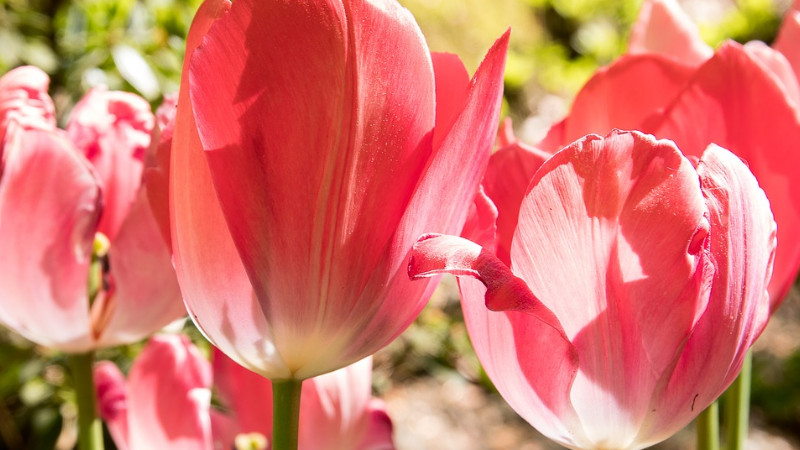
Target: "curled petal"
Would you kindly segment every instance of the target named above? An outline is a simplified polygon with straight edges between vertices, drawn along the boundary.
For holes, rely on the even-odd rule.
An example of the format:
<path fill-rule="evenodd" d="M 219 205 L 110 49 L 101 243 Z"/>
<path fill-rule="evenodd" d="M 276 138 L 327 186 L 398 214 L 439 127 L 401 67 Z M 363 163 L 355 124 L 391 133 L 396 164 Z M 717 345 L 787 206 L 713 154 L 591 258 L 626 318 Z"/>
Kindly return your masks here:
<path fill-rule="evenodd" d="M 488 309 L 495 311 L 522 311 L 532 315 L 563 334 L 563 330 L 557 318 L 534 295 L 523 280 L 519 278 L 493 254 L 474 243 L 460 237 L 432 234 L 427 234 L 420 237 L 413 247 L 408 269 L 409 276 L 413 279 L 428 277 L 442 273 L 447 273 L 458 276 L 469 276 L 482 282 L 486 287 L 485 301 Z"/>

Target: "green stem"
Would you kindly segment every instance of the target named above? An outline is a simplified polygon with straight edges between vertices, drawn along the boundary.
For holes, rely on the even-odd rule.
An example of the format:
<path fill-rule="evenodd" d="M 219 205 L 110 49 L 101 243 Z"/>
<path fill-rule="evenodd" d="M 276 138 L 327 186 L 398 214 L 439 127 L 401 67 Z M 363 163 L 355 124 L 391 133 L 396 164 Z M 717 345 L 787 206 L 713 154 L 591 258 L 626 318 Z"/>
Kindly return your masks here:
<path fill-rule="evenodd" d="M 749 351 L 745 357 L 740 374 L 726 392 L 723 405 L 725 410 L 725 417 L 727 429 L 727 448 L 730 450 L 744 450 L 747 440 L 749 421 L 750 391 L 752 372 L 752 351 Z"/>
<path fill-rule="evenodd" d="M 78 450 L 103 450 L 103 443 L 102 424 L 96 413 L 96 401 L 93 372 L 94 351 L 85 353 L 68 355 L 68 358 L 75 390 L 78 413 Z"/>
<path fill-rule="evenodd" d="M 696 418 L 697 450 L 719 450 L 719 409 L 718 402 L 715 401 Z"/>
<path fill-rule="evenodd" d="M 292 379 L 288 380 L 272 381 L 273 401 L 273 441 L 272 450 L 297 450 L 298 444 L 299 417 L 302 380 L 297 380 Z"/>

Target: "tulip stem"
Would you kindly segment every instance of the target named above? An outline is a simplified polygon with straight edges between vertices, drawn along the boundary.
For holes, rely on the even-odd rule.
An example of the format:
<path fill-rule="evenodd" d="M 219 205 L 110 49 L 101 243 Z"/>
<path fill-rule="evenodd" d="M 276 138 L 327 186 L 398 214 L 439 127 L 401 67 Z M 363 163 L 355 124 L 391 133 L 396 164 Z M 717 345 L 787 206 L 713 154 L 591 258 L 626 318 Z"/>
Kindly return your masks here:
<path fill-rule="evenodd" d="M 696 419 L 697 447 L 698 450 L 719 450 L 720 446 L 719 441 L 719 409 L 718 402 L 715 401 L 704 410 Z"/>
<path fill-rule="evenodd" d="M 85 353 L 68 355 L 69 366 L 71 370 L 78 411 L 78 450 L 103 450 L 103 441 L 102 424 L 97 414 L 95 390 L 93 373 L 94 351 Z"/>
<path fill-rule="evenodd" d="M 744 450 L 747 439 L 749 422 L 749 411 L 750 393 L 752 370 L 752 351 L 748 351 L 744 359 L 741 371 L 739 375 L 734 382 L 728 389 L 725 394 L 723 406 L 725 410 L 725 417 L 727 428 L 727 448 L 730 450 Z"/>
<path fill-rule="evenodd" d="M 272 450 L 297 450 L 298 446 L 299 417 L 302 380 L 289 379 L 289 380 L 272 381 L 273 401 L 273 441 Z"/>

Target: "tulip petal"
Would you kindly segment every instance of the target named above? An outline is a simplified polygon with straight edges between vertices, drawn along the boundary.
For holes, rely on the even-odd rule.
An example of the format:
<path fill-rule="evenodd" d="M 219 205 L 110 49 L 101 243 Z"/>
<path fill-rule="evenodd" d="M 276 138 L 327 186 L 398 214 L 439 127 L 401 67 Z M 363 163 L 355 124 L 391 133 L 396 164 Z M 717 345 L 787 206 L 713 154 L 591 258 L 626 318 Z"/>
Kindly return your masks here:
<path fill-rule="evenodd" d="M 116 365 L 108 361 L 102 361 L 95 365 L 93 372 L 99 415 L 106 424 L 117 448 L 121 450 L 128 450 L 129 429 L 128 425 L 127 388 L 125 378 Z"/>
<path fill-rule="evenodd" d="M 468 91 L 470 79 L 469 75 L 460 58 L 454 54 L 433 52 L 431 55 L 435 78 L 436 100 L 436 126 L 434 130 L 433 147 L 438 148 L 442 140 L 448 133 L 456 117 L 460 113 Z"/>
<path fill-rule="evenodd" d="M 636 22 L 631 29 L 628 54 L 659 54 L 694 67 L 698 66 L 713 55 L 713 49 L 703 41 L 696 26 L 681 8 L 675 0 L 648 0 L 643 3 Z"/>
<path fill-rule="evenodd" d="M 157 335 L 151 339 L 136 360 L 129 374 L 128 388 L 129 441 L 131 449 L 153 449 L 162 448 L 195 450 L 211 448 L 210 402 L 211 366 L 185 336 L 171 335 Z"/>
<path fill-rule="evenodd" d="M 474 243 L 460 237 L 432 234 L 420 236 L 413 248 L 408 268 L 408 272 L 411 279 L 430 277 L 437 274 L 448 273 L 457 276 L 469 276 L 481 281 L 487 289 L 485 296 L 486 307 L 493 311 L 523 311 L 532 315 L 562 333 L 563 329 L 558 320 L 534 295 L 523 280 L 517 277 L 493 254 Z"/>
<path fill-rule="evenodd" d="M 784 55 L 768 46 L 764 43 L 760 41 L 749 41 L 744 46 L 745 51 L 755 60 L 761 63 L 775 76 L 777 81 L 785 90 L 785 94 L 791 101 L 794 105 L 800 105 L 800 87 L 794 71 Z"/>
<path fill-rule="evenodd" d="M 49 77 L 41 69 L 31 66 L 23 66 L 11 70 L 0 78 L 0 143 L 4 141 L 5 131 L 12 119 L 25 127 L 37 127 L 47 129 L 54 128 L 56 124 L 54 106 L 52 100 L 48 95 Z M 2 146 L 0 146 L 0 159 L 3 153 Z"/>
<path fill-rule="evenodd" d="M 197 132 L 188 92 L 188 70 L 189 58 L 185 59 L 171 153 L 170 194 L 172 233 L 175 266 L 184 299 L 191 318 L 210 341 L 241 364 L 265 374 L 280 378 L 290 376 L 284 363 L 272 344 L 271 331 L 256 300 L 250 283 L 225 222 Z M 187 38 L 187 55 L 191 55 L 213 22 L 227 12 L 232 4 L 226 0 L 206 0 L 199 8 Z"/>
<path fill-rule="evenodd" d="M 435 288 L 438 280 L 432 279 L 425 282 L 409 282 L 407 272 L 408 260 L 412 245 L 421 234 L 428 232 L 458 234 L 462 229 L 488 160 L 499 117 L 502 94 L 504 69 L 509 36 L 508 31 L 497 40 L 489 51 L 473 77 L 462 109 L 427 165 L 401 221 L 395 228 L 396 232 L 392 243 L 379 266 L 383 272 L 375 271 L 370 283 L 361 296 L 349 319 L 355 325 L 352 332 L 357 336 L 348 349 L 349 360 L 356 360 L 383 347 L 396 337 L 417 317 Z"/>
<path fill-rule="evenodd" d="M 104 208 L 98 228 L 113 243 L 117 233 L 135 200 L 140 187 L 146 150 L 150 144 L 150 139 L 155 120 L 148 103 L 142 98 L 134 94 L 95 88 L 85 95 L 72 111 L 66 132 L 75 145 L 93 165 L 99 176 L 103 192 Z"/>
<path fill-rule="evenodd" d="M 553 152 L 565 145 L 590 133 L 604 135 L 614 128 L 641 130 L 649 116 L 666 108 L 690 78 L 693 72 L 693 68 L 658 55 L 625 55 L 610 66 L 599 70 L 584 86 L 575 98 L 569 115 L 565 120 L 563 126 L 563 141 L 556 143 L 554 138 L 561 133 L 555 133 L 540 144 L 547 151 Z"/>
<path fill-rule="evenodd" d="M 156 112 L 157 125 L 143 177 L 143 183 L 146 187 L 148 199 L 156 222 L 171 253 L 171 235 L 169 219 L 169 180 L 171 149 L 177 108 L 178 94 L 166 96 Z"/>
<path fill-rule="evenodd" d="M 580 366 L 570 394 L 588 440 L 581 445 L 625 448 L 630 445 L 647 413 L 651 394 L 662 373 L 672 367 L 673 361 L 706 304 L 712 272 L 705 247 L 708 225 L 704 203 L 693 165 L 668 141 L 658 141 L 641 133 L 614 131 L 605 138 L 590 135 L 557 153 L 538 170 L 522 203 L 518 225 L 511 251 L 512 269 L 559 319 L 578 354 Z M 645 301 L 655 292 L 660 293 L 658 302 Z"/>
<path fill-rule="evenodd" d="M 272 435 L 273 414 L 272 403 L 273 394 L 270 380 L 239 365 L 219 350 L 214 349 L 213 358 L 213 370 L 215 387 L 223 404 L 232 412 L 231 416 L 235 424 L 236 434 L 245 433 L 259 433 L 269 439 Z M 226 447 L 232 446 L 234 442 L 227 442 Z"/>
<path fill-rule="evenodd" d="M 784 55 L 791 65 L 796 76 L 800 79 L 800 45 L 796 44 L 800 41 L 800 11 L 796 10 L 792 10 L 787 12 L 775 41 L 773 47 Z"/>
<path fill-rule="evenodd" d="M 142 187 L 135 202 L 121 226 L 108 255 L 111 285 L 102 301 L 108 304 L 97 301 L 92 306 L 93 313 L 96 308 L 110 308 L 109 322 L 103 327 L 93 326 L 100 333 L 97 337 L 103 347 L 138 341 L 187 314 L 167 248 L 149 205 L 146 188 Z"/>
<path fill-rule="evenodd" d="M 800 120 L 794 106 L 787 100 L 785 91 L 772 74 L 738 44 L 730 42 L 723 45 L 712 58 L 697 71 L 691 82 L 665 113 L 661 123 L 655 127 L 656 135 L 672 138 L 685 154 L 699 157 L 710 143 L 715 143 L 729 150 L 748 162 L 749 167 L 768 196 L 778 229 L 778 239 L 780 246 L 777 251 L 770 291 L 773 310 L 780 304 L 794 279 L 800 262 L 800 236 L 793 231 L 800 228 L 800 191 L 795 184 L 797 169 L 800 165 L 800 153 L 792 150 L 800 144 Z"/>
<path fill-rule="evenodd" d="M 653 442 L 658 442 L 684 426 L 719 396 L 738 374 L 745 354 L 766 325 L 770 309 L 767 288 L 775 255 L 776 229 L 766 196 L 744 163 L 731 153 L 713 144 L 704 153 L 698 167 L 703 191 L 706 196 L 710 212 L 710 245 L 717 269 L 707 310 L 694 329 L 678 362 L 665 388 L 653 402 L 653 407 L 659 410 L 650 426 L 643 429 L 643 435 L 653 436 Z"/>
<path fill-rule="evenodd" d="M 330 450 L 347 450 L 356 449 L 367 432 L 370 420 L 369 407 L 371 392 L 372 358 L 366 358 L 347 367 L 306 380 L 303 385 L 300 409 L 299 448 L 305 450 L 325 449 Z"/>
<path fill-rule="evenodd" d="M 497 221 L 497 247 L 496 254 L 506 265 L 510 265 L 510 252 L 513 235 L 516 228 L 520 205 L 529 184 L 535 172 L 551 155 L 536 148 L 528 146 L 521 142 L 516 141 L 501 149 L 491 155 L 482 185 L 487 195 L 497 207 L 498 214 Z"/>
<path fill-rule="evenodd" d="M 0 322 L 38 344 L 71 352 L 87 351 L 90 347 L 87 280 L 95 228 L 100 209 L 98 183 L 87 162 L 59 132 L 36 129 L 26 130 L 12 121 L 5 135 L 0 186 L 0 289 L 3 300 L 0 304 Z"/>
<path fill-rule="evenodd" d="M 393 431 L 393 424 L 386 410 L 386 403 L 378 398 L 374 398 L 369 401 L 368 412 L 369 416 L 367 430 L 365 435 L 357 447 L 357 450 L 395 450 L 395 445 L 392 437 Z"/>
<path fill-rule="evenodd" d="M 569 390 L 577 372 L 578 360 L 574 347 L 553 327 L 540 320 L 531 320 L 530 314 L 514 311 L 496 312 L 490 311 L 482 304 L 486 290 L 480 282 L 467 278 L 459 278 L 459 286 L 462 299 L 461 304 L 471 342 L 487 374 L 509 405 L 528 422 L 554 440 L 565 445 L 572 445 L 579 441 L 584 441 L 579 427 L 568 425 L 579 423 L 569 398 Z"/>
<path fill-rule="evenodd" d="M 410 13 L 393 2 L 258 1 L 236 0 L 227 16 L 217 21 L 191 59 L 190 77 L 193 107 L 216 189 L 232 236 L 265 314 L 274 328 L 274 339 L 291 371 L 301 378 L 336 368 L 333 362 L 348 344 L 340 329 L 361 295 L 374 267 L 385 251 L 430 152 L 429 132 L 433 124 L 433 74 L 426 44 Z"/>

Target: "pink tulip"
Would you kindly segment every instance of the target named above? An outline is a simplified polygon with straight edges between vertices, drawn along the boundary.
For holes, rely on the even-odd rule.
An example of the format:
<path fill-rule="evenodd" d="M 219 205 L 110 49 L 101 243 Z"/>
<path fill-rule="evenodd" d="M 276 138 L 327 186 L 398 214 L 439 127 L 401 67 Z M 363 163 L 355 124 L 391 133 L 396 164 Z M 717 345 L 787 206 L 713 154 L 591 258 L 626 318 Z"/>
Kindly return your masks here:
<path fill-rule="evenodd" d="M 721 147 L 709 146 L 695 167 L 671 142 L 634 132 L 614 131 L 605 138 L 590 135 L 562 149 L 540 167 L 525 189 L 511 241 L 489 240 L 478 244 L 453 236 L 425 235 L 416 243 L 409 266 L 409 275 L 416 278 L 444 272 L 458 275 L 466 324 L 477 354 L 501 394 L 519 414 L 549 438 L 572 448 L 641 448 L 659 442 L 689 423 L 734 380 L 747 350 L 765 326 L 770 312 L 767 290 L 775 248 L 775 226 L 766 197 L 742 161 Z M 493 197 L 497 221 L 489 213 L 481 219 L 484 231 L 494 228 L 515 202 Z M 511 259 L 503 263 L 490 248 L 504 246 Z M 490 166 L 487 178 L 499 167 Z"/>
<path fill-rule="evenodd" d="M 212 366 L 184 336 L 155 335 L 134 362 L 127 380 L 111 362 L 102 362 L 95 367 L 99 409 L 118 447 L 125 450 L 168 448 L 180 448 L 202 450 L 216 448 L 232 448 L 235 442 L 249 439 L 268 444 L 271 435 L 272 415 L 270 381 L 243 368 L 218 351 L 214 354 L 213 375 L 215 387 L 227 412 L 215 410 L 211 406 Z M 391 422 L 380 400 L 371 398 L 371 359 L 366 359 L 345 368 L 310 380 L 304 384 L 301 405 L 299 449 L 307 450 L 393 450 Z"/>
<path fill-rule="evenodd" d="M 158 335 L 151 338 L 132 366 L 127 381 L 113 363 L 105 361 L 97 364 L 94 370 L 99 411 L 100 415 L 106 423 L 117 447 L 123 450 L 152 449 L 212 449 L 211 418 L 211 395 L 212 373 L 210 364 L 185 336 L 169 335 Z"/>
<path fill-rule="evenodd" d="M 800 153 L 790 150 L 800 145 L 800 87 L 792 69 L 799 64 L 795 35 L 799 28 L 796 12 L 788 13 L 775 49 L 754 41 L 743 46 L 733 42 L 726 42 L 712 54 L 702 42 L 694 27 L 673 0 L 651 0 L 646 3 L 632 34 L 630 51 L 610 66 L 599 70 L 578 94 L 568 117 L 552 129 L 540 146 L 551 153 L 588 133 L 605 134 L 614 128 L 635 129 L 673 140 L 686 155 L 698 158 L 711 142 L 728 149 L 746 161 L 769 198 L 778 228 L 778 245 L 773 277 L 769 288 L 773 310 L 781 303 L 800 269 L 800 236 L 794 230 L 800 229 L 800 186 L 795 175 L 800 165 Z"/>
<path fill-rule="evenodd" d="M 154 120 L 147 102 L 132 94 L 93 89 L 74 107 L 65 132 L 56 128 L 46 75 L 34 67 L 21 67 L 0 78 L 0 156 L 0 322 L 36 343 L 70 352 L 81 352 L 138 340 L 185 314 L 168 252 L 149 207 L 141 176 Z M 100 242 L 102 267 L 96 293 L 88 290 L 92 257 Z"/>
<path fill-rule="evenodd" d="M 272 379 L 303 379 L 340 368 L 375 352 L 400 334 L 421 310 L 436 283 L 411 284 L 403 271 L 414 239 L 424 231 L 459 233 L 487 162 L 499 112 L 507 34 L 498 40 L 471 81 L 457 56 L 430 54 L 412 15 L 392 0 L 299 1 L 295 0 L 207 0 L 198 11 L 187 43 L 186 62 L 178 106 L 171 166 L 171 207 L 172 243 L 179 280 L 191 317 L 212 343 L 243 366 Z"/>

